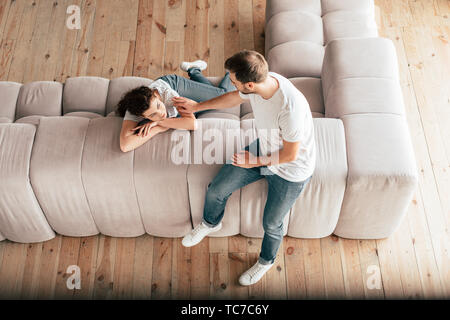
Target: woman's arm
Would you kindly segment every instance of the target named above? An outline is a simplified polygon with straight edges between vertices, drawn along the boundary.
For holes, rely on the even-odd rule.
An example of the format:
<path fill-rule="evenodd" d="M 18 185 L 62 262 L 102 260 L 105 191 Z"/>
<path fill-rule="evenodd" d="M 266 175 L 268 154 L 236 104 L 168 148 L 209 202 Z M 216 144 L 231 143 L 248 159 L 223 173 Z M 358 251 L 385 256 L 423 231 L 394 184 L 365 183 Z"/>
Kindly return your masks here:
<path fill-rule="evenodd" d="M 179 113 L 181 114 L 181 118 L 169 118 L 159 121 L 158 120 L 158 125 L 167 128 L 177 129 L 192 130 L 196 130 L 197 128 L 197 121 L 194 114 L 192 113 Z"/>
<path fill-rule="evenodd" d="M 169 129 L 160 126 L 156 126 L 151 128 L 146 136 L 139 136 L 135 134 L 130 134 L 130 131 L 136 127 L 137 122 L 129 120 L 124 120 L 123 123 L 121 132 L 120 137 L 120 149 L 124 152 L 129 152 L 139 147 L 156 135 L 160 133 L 168 130 Z"/>

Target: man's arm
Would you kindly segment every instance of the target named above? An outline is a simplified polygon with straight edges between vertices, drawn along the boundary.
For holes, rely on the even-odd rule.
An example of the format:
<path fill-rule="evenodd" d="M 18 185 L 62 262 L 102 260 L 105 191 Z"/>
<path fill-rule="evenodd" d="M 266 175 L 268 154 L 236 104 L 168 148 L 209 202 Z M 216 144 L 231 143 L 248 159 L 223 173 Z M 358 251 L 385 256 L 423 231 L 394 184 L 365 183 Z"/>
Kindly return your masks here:
<path fill-rule="evenodd" d="M 290 142 L 283 140 L 283 148 L 278 151 L 266 156 L 261 156 L 257 157 L 247 151 L 235 154 L 232 159 L 232 164 L 239 167 L 248 168 L 266 166 L 271 166 L 279 164 L 291 162 L 295 160 L 299 151 L 301 142 Z"/>
<path fill-rule="evenodd" d="M 192 100 L 182 97 L 174 97 L 173 99 L 174 105 L 179 111 L 184 112 L 189 112 L 193 113 L 205 110 L 214 109 L 220 109 L 231 108 L 236 106 L 242 104 L 245 100 L 241 98 L 238 91 L 233 91 L 204 102 L 198 103 Z"/>

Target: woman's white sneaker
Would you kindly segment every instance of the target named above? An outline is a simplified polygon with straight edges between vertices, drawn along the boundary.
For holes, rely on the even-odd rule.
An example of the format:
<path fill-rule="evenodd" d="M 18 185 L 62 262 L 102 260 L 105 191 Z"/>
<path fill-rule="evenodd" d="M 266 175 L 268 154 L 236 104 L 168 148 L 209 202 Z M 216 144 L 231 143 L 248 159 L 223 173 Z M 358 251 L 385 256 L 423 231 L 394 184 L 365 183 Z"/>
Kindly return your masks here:
<path fill-rule="evenodd" d="M 205 61 L 201 60 L 196 60 L 198 61 L 190 62 L 182 62 L 180 65 L 180 69 L 186 72 L 188 72 L 189 69 L 194 67 L 198 68 L 202 71 L 206 69 L 207 68 L 207 64 Z"/>
<path fill-rule="evenodd" d="M 274 264 L 265 265 L 260 263 L 258 262 L 245 272 L 243 273 L 239 279 L 239 283 L 243 286 L 247 286 L 252 285 L 258 282 L 263 276 Z"/>
<path fill-rule="evenodd" d="M 182 239 L 182 245 L 186 247 L 191 247 L 199 243 L 206 236 L 211 233 L 218 231 L 222 228 L 222 222 L 213 228 L 209 227 L 202 222 L 198 225 L 188 234 Z"/>

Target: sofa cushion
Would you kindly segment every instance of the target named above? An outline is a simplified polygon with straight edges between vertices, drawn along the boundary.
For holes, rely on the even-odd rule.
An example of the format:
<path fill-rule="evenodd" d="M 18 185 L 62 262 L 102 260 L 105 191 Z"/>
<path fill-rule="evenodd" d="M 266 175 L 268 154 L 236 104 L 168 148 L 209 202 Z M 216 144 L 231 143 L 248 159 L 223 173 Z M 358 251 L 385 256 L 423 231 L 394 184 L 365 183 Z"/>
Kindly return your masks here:
<path fill-rule="evenodd" d="M 325 116 L 324 114 L 315 112 L 312 112 L 312 117 L 315 118 L 324 118 Z"/>
<path fill-rule="evenodd" d="M 378 31 L 373 11 L 333 11 L 323 16 L 323 25 L 325 41 L 326 44 L 333 40 L 343 38 L 362 37 L 360 38 L 373 37 L 378 37 Z"/>
<path fill-rule="evenodd" d="M 399 82 L 391 79 L 377 78 L 349 78 L 338 80 L 328 91 L 326 99 L 327 108 L 326 117 L 339 118 L 345 115 L 360 113 L 390 113 L 402 115 L 405 113 L 402 91 Z"/>
<path fill-rule="evenodd" d="M 322 4 L 322 15 L 326 15 L 328 13 L 335 11 L 355 11 L 374 12 L 374 0 L 338 0 L 340 1 L 332 0 L 321 0 Z"/>
<path fill-rule="evenodd" d="M 338 220 L 346 186 L 348 169 L 347 165 L 346 144 L 343 124 L 341 120 L 335 119 L 314 119 L 316 150 L 316 167 L 312 178 L 292 207 L 289 222 L 288 236 L 303 238 L 319 238 L 327 236 L 333 233 Z"/>
<path fill-rule="evenodd" d="M 245 102 L 241 104 L 241 112 L 240 116 L 242 117 L 245 116 L 245 115 L 253 112 L 252 107 L 250 101 L 251 100 L 245 100 Z"/>
<path fill-rule="evenodd" d="M 236 115 L 231 113 L 222 112 L 222 108 L 221 110 L 209 110 L 201 112 L 197 115 L 197 119 L 225 119 L 236 120 L 240 120 L 239 116 Z"/>
<path fill-rule="evenodd" d="M 353 39 L 342 39 L 331 41 L 327 46 L 323 65 L 322 82 L 324 95 L 326 98 L 330 89 L 339 80 L 351 78 L 385 78 L 399 81 L 397 56 L 395 48 L 391 40 L 382 38 L 355 38 Z"/>
<path fill-rule="evenodd" d="M 66 117 L 82 117 L 90 119 L 100 118 L 104 116 L 101 116 L 100 114 L 92 112 L 85 112 L 82 111 L 78 112 L 73 112 L 67 113 L 63 116 Z"/>
<path fill-rule="evenodd" d="M 15 123 L 30 124 L 37 126 L 38 126 L 41 118 L 43 118 L 43 116 L 39 116 L 35 115 L 33 116 L 29 116 L 21 118 L 15 121 Z"/>
<path fill-rule="evenodd" d="M 177 150 L 181 149 L 185 142 L 189 153 L 190 132 L 186 130 L 169 130 L 156 136 L 134 151 L 134 181 L 142 219 L 146 232 L 154 236 L 169 237 L 182 237 L 192 229 L 191 220 L 188 185 L 186 178 L 187 174 L 188 161 L 184 162 L 179 162 L 175 159 Z"/>
<path fill-rule="evenodd" d="M 324 46 L 333 40 L 346 38 L 377 37 L 378 33 L 375 21 L 373 0 L 295 0 L 267 0 L 266 6 L 265 43 L 265 54 L 271 71 L 279 73 L 288 78 L 295 77 L 321 77 L 321 73 L 324 55 Z"/>
<path fill-rule="evenodd" d="M 300 41 L 311 42 L 320 45 L 324 45 L 323 29 L 323 25 L 321 17 L 310 13 L 299 11 L 285 11 L 274 15 L 266 25 L 265 42 L 265 52 L 268 52 L 272 48 L 283 43 L 293 41 Z"/>
<path fill-rule="evenodd" d="M 273 16 L 281 12 L 290 11 L 298 11 L 305 12 L 316 15 L 320 17 L 322 14 L 321 4 L 321 0 L 285 0 L 281 1 L 277 0 L 268 0 L 266 3 L 266 14 L 265 18 L 266 23 L 269 22 L 272 17 Z"/>
<path fill-rule="evenodd" d="M 103 116 L 105 115 L 106 103 L 107 101 L 109 84 L 110 80 L 105 78 L 95 77 L 76 77 L 74 78 L 69 78 L 65 81 L 63 96 L 63 114 L 82 111 L 93 112 Z"/>
<path fill-rule="evenodd" d="M 124 95 L 129 91 L 138 87 L 143 86 L 147 86 L 151 84 L 153 80 L 145 78 L 139 77 L 132 77 L 129 76 L 125 77 L 121 77 L 111 80 L 109 84 L 107 101 L 106 106 L 106 110 L 104 114 L 108 114 L 111 112 L 116 110 L 118 104 Z"/>
<path fill-rule="evenodd" d="M 392 114 L 360 114 L 346 115 L 342 117 L 345 128 L 349 170 L 348 174 L 346 191 L 338 224 L 334 233 L 339 236 L 347 238 L 368 239 L 378 239 L 387 237 L 395 231 L 406 213 L 406 209 L 410 203 L 418 181 L 418 174 L 412 145 L 406 120 L 404 116 Z"/>
<path fill-rule="evenodd" d="M 250 113 L 249 113 L 245 115 L 241 118 L 241 122 L 243 120 L 254 119 L 254 113 L 252 112 Z"/>
<path fill-rule="evenodd" d="M 321 76 L 323 59 L 324 57 L 324 47 L 316 43 L 299 41 L 293 41 L 284 43 L 278 45 L 269 50 L 266 57 L 268 62 L 270 71 L 272 71 L 280 74 L 287 78 L 302 77 L 315 77 L 319 78 Z M 296 61 L 295 65 L 286 61 Z"/>
<path fill-rule="evenodd" d="M 199 119 L 199 129 L 191 132 L 191 160 L 187 173 L 187 178 L 192 221 L 194 226 L 200 223 L 203 215 L 203 211 L 206 193 L 208 186 L 217 174 L 222 166 L 227 162 L 236 151 L 240 150 L 240 121 L 236 120 L 218 119 Z M 225 215 L 223 219 L 223 226 L 221 230 L 210 235 L 213 236 L 229 236 L 239 234 L 240 230 L 240 190 L 236 190 L 230 197 L 227 202 L 225 209 Z"/>
<path fill-rule="evenodd" d="M 62 96 L 63 86 L 60 82 L 41 81 L 24 84 L 20 89 L 18 99 L 15 119 L 23 118 L 23 117 L 35 115 L 48 116 L 62 116 Z"/>
<path fill-rule="evenodd" d="M 9 118 L 4 117 L 0 117 L 0 124 L 3 123 L 12 123 L 12 120 Z"/>
<path fill-rule="evenodd" d="M 327 117 L 340 117 L 347 114 L 364 113 L 383 113 L 404 114 L 403 98 L 399 82 L 399 76 L 396 52 L 391 40 L 379 38 L 345 39 L 332 41 L 327 47 L 325 55 L 322 78 L 323 89 L 325 100 L 326 113 Z"/>
<path fill-rule="evenodd" d="M 301 78 L 291 78 L 289 79 L 294 85 L 305 97 L 309 105 L 312 112 L 320 113 L 325 114 L 325 109 L 323 99 L 323 94 L 322 89 L 321 80 L 317 78 L 303 77 L 305 78 L 299 77 Z"/>
<path fill-rule="evenodd" d="M 82 178 L 84 183 L 86 195 L 91 209 L 92 214 L 100 232 L 106 235 L 118 237 L 136 237 L 145 233 L 136 194 L 133 175 L 134 169 L 134 152 L 123 153 L 120 149 L 120 133 L 123 119 L 116 117 L 104 117 L 90 120 L 85 139 L 82 162 Z"/>
<path fill-rule="evenodd" d="M 15 118 L 16 108 L 18 97 L 22 84 L 14 82 L 2 81 L 0 83 L 1 100 L 0 105 L 0 118 L 7 118 L 14 122 Z"/>
<path fill-rule="evenodd" d="M 314 119 L 316 148 L 316 169 L 311 180 L 295 203 L 290 214 L 285 217 L 284 224 L 284 233 L 294 237 L 305 238 L 318 238 L 327 236 L 332 233 L 338 220 L 346 185 L 347 167 L 344 128 L 341 120 L 333 119 Z M 262 226 L 263 213 L 267 196 L 267 183 L 264 178 L 241 189 L 241 234 L 251 237 L 262 237 L 264 233 Z M 247 145 L 257 138 L 253 120 L 242 120 L 241 126 L 246 135 L 242 134 L 242 143 Z"/>
<path fill-rule="evenodd" d="M 75 237 L 95 235 L 99 232 L 93 219 L 84 189 L 81 170 L 82 166 L 82 158 L 85 138 L 89 124 L 89 119 L 78 117 L 43 117 L 37 129 L 30 165 L 30 180 L 33 186 L 33 190 L 46 217 L 53 230 L 62 235 Z"/>

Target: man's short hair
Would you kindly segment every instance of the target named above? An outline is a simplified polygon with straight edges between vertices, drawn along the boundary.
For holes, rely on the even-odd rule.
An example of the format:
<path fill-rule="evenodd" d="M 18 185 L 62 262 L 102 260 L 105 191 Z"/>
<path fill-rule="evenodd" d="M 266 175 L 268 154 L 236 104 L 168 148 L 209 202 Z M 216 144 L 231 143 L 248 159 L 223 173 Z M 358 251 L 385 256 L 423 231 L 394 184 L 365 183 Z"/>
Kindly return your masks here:
<path fill-rule="evenodd" d="M 264 56 L 259 53 L 255 51 L 249 50 L 244 50 L 237 53 L 231 57 L 226 60 L 224 68 L 235 74 L 236 79 L 242 83 L 246 83 L 251 82 L 259 83 L 263 81 L 267 78 L 269 70 L 268 69 L 268 64 Z"/>

